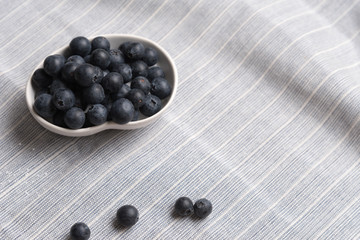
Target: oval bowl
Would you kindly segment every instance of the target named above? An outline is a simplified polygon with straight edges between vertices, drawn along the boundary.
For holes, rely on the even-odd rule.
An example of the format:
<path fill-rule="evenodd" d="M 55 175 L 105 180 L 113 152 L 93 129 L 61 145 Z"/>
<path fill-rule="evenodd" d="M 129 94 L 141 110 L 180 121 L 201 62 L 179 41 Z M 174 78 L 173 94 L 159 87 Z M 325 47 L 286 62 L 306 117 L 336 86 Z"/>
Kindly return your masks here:
<path fill-rule="evenodd" d="M 31 77 L 36 69 L 43 67 L 43 60 L 39 63 L 31 74 L 27 82 L 26 89 L 26 100 L 28 108 L 31 114 L 39 124 L 40 124 L 45 128 L 55 133 L 66 136 L 74 137 L 89 136 L 108 129 L 127 130 L 136 129 L 145 127 L 154 122 L 166 111 L 174 98 L 176 93 L 178 78 L 177 71 L 174 62 L 165 50 L 155 42 L 145 38 L 133 35 L 119 34 L 113 34 L 109 35 L 98 35 L 105 37 L 109 40 L 111 48 L 118 48 L 121 43 L 128 41 L 137 41 L 143 43 L 145 47 L 151 47 L 157 50 L 159 55 L 159 62 L 155 65 L 162 68 L 165 74 L 165 77 L 169 82 L 172 88 L 172 92 L 170 96 L 162 101 L 163 107 L 158 113 L 150 117 L 141 116 L 139 120 L 130 122 L 126 124 L 118 124 L 111 121 L 108 121 L 102 125 L 78 129 L 74 129 L 76 130 L 59 127 L 45 120 L 34 111 L 33 106 L 35 99 L 35 90 L 32 85 L 31 81 Z M 59 49 L 48 55 L 59 54 L 66 55 L 69 50 L 67 45 Z M 91 40 L 96 37 L 87 38 Z"/>

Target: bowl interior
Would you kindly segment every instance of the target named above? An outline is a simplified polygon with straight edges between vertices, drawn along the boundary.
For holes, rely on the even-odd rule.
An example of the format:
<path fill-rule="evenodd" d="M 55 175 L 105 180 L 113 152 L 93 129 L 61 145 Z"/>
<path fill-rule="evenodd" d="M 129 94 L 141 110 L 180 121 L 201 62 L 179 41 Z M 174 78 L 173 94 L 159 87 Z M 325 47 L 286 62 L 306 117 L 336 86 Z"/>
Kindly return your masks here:
<path fill-rule="evenodd" d="M 145 47 L 151 47 L 157 50 L 160 59 L 156 65 L 162 68 L 165 74 L 165 76 L 172 88 L 172 92 L 170 96 L 162 101 L 163 107 L 158 113 L 150 117 L 146 117 L 140 114 L 138 121 L 133 121 L 126 124 L 119 124 L 109 121 L 101 125 L 86 128 L 76 129 L 76 130 L 59 127 L 47 121 L 41 117 L 33 110 L 33 106 L 35 99 L 35 90 L 31 83 L 31 76 L 36 69 L 43 67 L 43 58 L 41 61 L 31 74 L 28 80 L 26 88 L 26 99 L 28 107 L 33 117 L 44 127 L 51 131 L 62 135 L 75 137 L 91 135 L 107 129 L 121 129 L 125 130 L 141 128 L 150 124 L 157 120 L 160 116 L 168 107 L 173 100 L 177 87 L 177 73 L 175 65 L 168 53 L 161 47 L 153 41 L 138 36 L 130 35 L 100 35 L 106 37 L 109 41 L 112 49 L 119 47 L 121 43 L 128 41 L 137 41 L 143 43 Z M 70 55 L 68 44 L 64 47 L 48 55 L 61 54 L 67 57 Z M 94 37 L 88 39 L 91 41 Z"/>

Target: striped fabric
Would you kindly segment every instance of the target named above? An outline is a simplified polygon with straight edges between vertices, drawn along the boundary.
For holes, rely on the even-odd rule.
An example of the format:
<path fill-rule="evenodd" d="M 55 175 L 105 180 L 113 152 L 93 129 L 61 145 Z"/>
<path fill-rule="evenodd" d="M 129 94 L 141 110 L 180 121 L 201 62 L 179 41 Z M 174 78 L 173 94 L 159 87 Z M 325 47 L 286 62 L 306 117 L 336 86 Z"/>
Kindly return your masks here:
<path fill-rule="evenodd" d="M 200 0 L 160 1 L 132 0 L 56 1 L 34 0 L 0 0 L 0 120 L 0 240 L 68 239 L 70 226 L 79 221 L 87 223 L 91 230 L 91 239 L 360 239 L 360 117 L 360 0 L 233 0 L 211 1 Z M 176 62 L 179 75 L 179 86 L 176 98 L 168 112 L 155 123 L 143 129 L 128 131 L 106 131 L 89 137 L 71 138 L 56 135 L 42 128 L 31 116 L 25 104 L 25 84 L 35 66 L 53 51 L 69 43 L 77 35 L 92 36 L 112 33 L 136 34 L 156 41 L 167 50 Z M 195 200 L 205 197 L 213 203 L 213 213 L 205 219 L 180 218 L 173 215 L 173 204 L 182 195 Z M 115 220 L 116 209 L 125 204 L 133 204 L 140 212 L 140 221 L 130 229 L 117 228 Z"/>

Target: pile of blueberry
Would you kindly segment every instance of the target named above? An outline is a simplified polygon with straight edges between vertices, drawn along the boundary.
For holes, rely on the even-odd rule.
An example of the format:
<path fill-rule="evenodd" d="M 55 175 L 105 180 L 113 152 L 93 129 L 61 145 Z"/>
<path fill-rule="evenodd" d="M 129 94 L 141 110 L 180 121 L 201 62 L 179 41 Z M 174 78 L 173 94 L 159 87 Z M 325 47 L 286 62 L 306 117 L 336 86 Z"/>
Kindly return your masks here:
<path fill-rule="evenodd" d="M 48 121 L 60 127 L 75 129 L 99 125 L 109 120 L 119 124 L 125 124 L 129 122 L 138 120 L 140 114 L 148 117 L 157 113 L 162 107 L 162 100 L 170 96 L 172 89 L 165 77 L 164 71 L 157 65 L 158 59 L 158 53 L 154 48 L 146 47 L 141 42 L 124 42 L 116 49 L 112 49 L 109 42 L 105 37 L 99 36 L 90 41 L 86 37 L 78 36 L 71 41 L 68 49 L 69 55 L 65 56 L 58 54 L 48 56 L 44 61 L 43 68 L 37 69 L 32 76 L 32 85 L 35 90 L 35 97 L 34 108 L 35 112 Z"/>
<path fill-rule="evenodd" d="M 208 216 L 212 211 L 212 205 L 210 201 L 204 198 L 197 200 L 194 205 L 189 198 L 185 197 L 180 197 L 175 203 L 175 211 L 178 215 L 183 216 L 191 216 L 194 212 L 196 216 L 200 218 L 204 218 Z M 118 209 L 116 214 L 116 218 L 119 224 L 124 227 L 130 227 L 136 224 L 139 219 L 139 213 L 135 206 L 129 205 L 124 205 Z M 72 240 L 89 240 L 91 232 L 89 228 L 86 224 L 82 222 L 78 222 L 73 225 L 70 230 L 70 236 Z"/>

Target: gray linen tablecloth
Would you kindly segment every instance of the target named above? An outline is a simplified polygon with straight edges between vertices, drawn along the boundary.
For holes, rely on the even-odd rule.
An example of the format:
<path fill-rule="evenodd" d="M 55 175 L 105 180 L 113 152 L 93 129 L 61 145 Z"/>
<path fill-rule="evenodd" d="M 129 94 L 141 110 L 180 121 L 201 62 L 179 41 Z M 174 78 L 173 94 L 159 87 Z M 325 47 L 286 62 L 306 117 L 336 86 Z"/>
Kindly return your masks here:
<path fill-rule="evenodd" d="M 359 163 L 360 55 L 360 2 L 356 0 L 270 0 L 176 1 L 105 0 L 89 1 L 1 0 L 0 15 L 0 147 L 0 239 L 68 239 L 70 226 L 79 221 L 87 223 L 91 230 L 91 239 L 342 239 L 360 239 L 360 167 Z M 71 138 L 54 134 L 43 128 L 32 118 L 25 104 L 25 85 L 34 67 L 53 51 L 69 43 L 73 37 L 81 35 L 88 37 L 112 33 L 135 34 L 156 41 L 168 51 L 175 61 L 179 75 L 179 87 L 175 100 L 167 112 L 155 123 L 143 129 L 128 131 L 106 131 L 89 137 Z M 205 197 L 213 203 L 213 213 L 205 219 L 179 218 L 173 215 L 174 200 L 182 196 L 187 196 L 194 200 Z M 116 209 L 125 204 L 133 204 L 140 212 L 140 221 L 130 229 L 117 228 L 115 220 Z"/>

